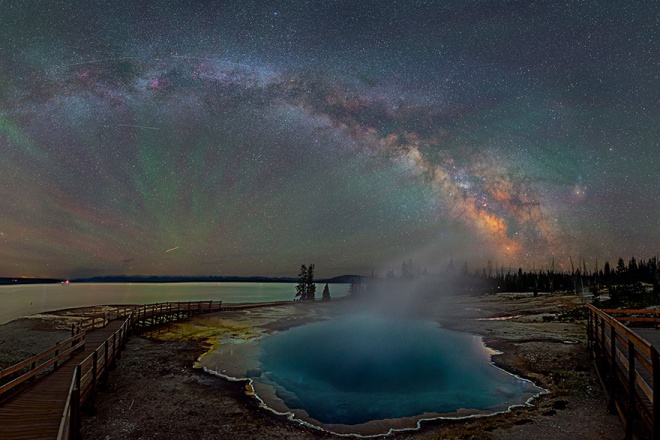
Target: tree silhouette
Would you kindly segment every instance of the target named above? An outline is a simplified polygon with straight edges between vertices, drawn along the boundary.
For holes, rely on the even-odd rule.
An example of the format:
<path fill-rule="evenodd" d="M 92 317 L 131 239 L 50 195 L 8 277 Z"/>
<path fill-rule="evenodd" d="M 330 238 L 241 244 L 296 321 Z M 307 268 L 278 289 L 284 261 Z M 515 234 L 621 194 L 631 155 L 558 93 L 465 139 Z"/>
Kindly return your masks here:
<path fill-rule="evenodd" d="M 316 286 L 314 283 L 314 271 L 315 265 L 311 263 L 308 268 L 306 280 L 307 289 L 307 293 L 306 300 L 314 301 L 315 299 Z"/>
<path fill-rule="evenodd" d="M 315 300 L 316 285 L 314 283 L 314 264 L 310 264 L 308 267 L 303 264 L 300 269 L 298 277 L 298 283 L 296 286 L 296 291 L 295 300 L 301 300 L 305 301 L 310 300 Z"/>
<path fill-rule="evenodd" d="M 298 277 L 298 283 L 296 286 L 296 291 L 295 300 L 305 300 L 307 296 L 307 286 L 306 279 L 307 281 L 308 271 L 306 265 L 302 264 L 300 270 Z"/>
<path fill-rule="evenodd" d="M 328 283 L 326 283 L 322 294 L 322 300 L 324 301 L 328 301 L 331 299 L 330 294 Z"/>

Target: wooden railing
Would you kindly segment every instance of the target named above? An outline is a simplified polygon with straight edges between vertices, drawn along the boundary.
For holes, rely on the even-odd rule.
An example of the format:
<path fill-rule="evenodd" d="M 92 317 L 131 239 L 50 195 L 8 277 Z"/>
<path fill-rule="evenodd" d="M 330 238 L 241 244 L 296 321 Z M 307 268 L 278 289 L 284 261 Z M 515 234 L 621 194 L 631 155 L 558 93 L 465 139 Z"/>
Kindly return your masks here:
<path fill-rule="evenodd" d="M 80 333 L 54 345 L 53 347 L 38 354 L 28 359 L 11 366 L 5 369 L 0 369 L 0 400 L 18 386 L 41 373 L 45 372 L 52 367 L 53 370 L 61 363 L 76 353 L 84 348 L 85 341 L 85 337 L 84 333 Z"/>
<path fill-rule="evenodd" d="M 4 369 L 0 369 L 0 400 L 18 386 L 41 373 L 46 372 L 52 366 L 52 370 L 71 356 L 84 348 L 85 342 L 84 332 L 105 326 L 112 320 L 130 315 L 136 306 L 123 306 L 114 308 L 104 313 L 86 317 L 72 326 L 70 338 L 58 343 L 53 347 L 28 359 Z"/>
<path fill-rule="evenodd" d="M 79 438 L 79 408 L 88 401 L 94 403 L 97 387 L 101 381 L 106 379 L 110 368 L 121 355 L 121 349 L 125 346 L 129 333 L 135 329 L 142 329 L 190 317 L 190 316 L 222 310 L 222 301 L 197 301 L 195 302 L 172 302 L 130 307 L 130 313 L 121 326 L 86 358 L 76 366 L 63 413 L 58 433 L 58 440 L 75 439 Z M 123 313 L 129 312 L 127 307 Z"/>
<path fill-rule="evenodd" d="M 76 438 L 79 424 L 79 415 L 78 413 L 79 405 L 72 405 L 72 402 L 78 402 L 80 398 L 79 393 L 79 388 L 77 385 L 77 381 L 79 377 L 79 369 L 77 366 L 74 371 L 74 372 L 64 408 L 57 437 L 58 440 L 65 439 Z"/>
<path fill-rule="evenodd" d="M 195 302 L 175 302 L 159 303 L 139 306 L 134 309 L 135 315 L 135 324 L 137 328 L 143 328 L 166 323 L 189 317 L 194 315 L 213 312 L 222 310 L 222 301 L 197 301 Z"/>
<path fill-rule="evenodd" d="M 104 313 L 82 318 L 75 327 L 78 332 L 91 330 L 104 327 L 111 321 L 122 318 L 128 317 L 137 306 L 130 305 L 132 306 L 126 306 L 114 307 Z"/>
<path fill-rule="evenodd" d="M 641 432 L 655 439 L 660 439 L 660 358 L 656 348 L 620 321 L 631 322 L 660 323 L 660 318 L 655 310 L 619 310 L 611 309 L 601 310 L 588 304 L 588 339 L 599 375 L 608 394 L 610 409 L 618 413 L 626 426 L 626 439 L 631 439 Z"/>
<path fill-rule="evenodd" d="M 660 324 L 660 309 L 601 309 L 599 310 L 617 319 L 618 321 L 626 323 L 633 323 L 636 325 L 643 323 Z"/>

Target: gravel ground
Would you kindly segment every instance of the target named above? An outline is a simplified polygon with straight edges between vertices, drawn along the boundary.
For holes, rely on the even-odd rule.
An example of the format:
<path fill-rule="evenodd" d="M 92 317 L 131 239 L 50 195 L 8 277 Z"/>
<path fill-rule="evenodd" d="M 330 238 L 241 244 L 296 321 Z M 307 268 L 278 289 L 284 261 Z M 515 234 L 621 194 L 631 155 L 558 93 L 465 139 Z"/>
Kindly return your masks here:
<path fill-rule="evenodd" d="M 0 368 L 4 368 L 13 365 L 45 350 L 51 347 L 57 343 L 70 337 L 70 330 L 58 329 L 51 320 L 39 318 L 24 318 L 15 320 L 0 326 Z"/>

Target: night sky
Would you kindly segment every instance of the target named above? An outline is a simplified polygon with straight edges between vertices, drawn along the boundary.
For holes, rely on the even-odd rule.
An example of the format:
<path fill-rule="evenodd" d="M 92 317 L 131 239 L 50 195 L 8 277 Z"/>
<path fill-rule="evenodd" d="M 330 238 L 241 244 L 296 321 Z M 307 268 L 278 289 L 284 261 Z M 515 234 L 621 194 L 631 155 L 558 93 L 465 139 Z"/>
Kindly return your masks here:
<path fill-rule="evenodd" d="M 453 258 L 481 268 L 489 258 L 499 267 L 547 268 L 554 257 L 557 269 L 570 267 L 569 256 L 586 259 L 588 267 L 622 256 L 648 258 L 660 251 L 660 3 L 652 1 L 396 1 L 8 0 L 0 2 L 0 276 L 43 276 L 74 277 L 115 274 L 295 276 L 301 263 L 316 263 L 317 276 L 399 270 L 403 259 L 438 272 Z"/>

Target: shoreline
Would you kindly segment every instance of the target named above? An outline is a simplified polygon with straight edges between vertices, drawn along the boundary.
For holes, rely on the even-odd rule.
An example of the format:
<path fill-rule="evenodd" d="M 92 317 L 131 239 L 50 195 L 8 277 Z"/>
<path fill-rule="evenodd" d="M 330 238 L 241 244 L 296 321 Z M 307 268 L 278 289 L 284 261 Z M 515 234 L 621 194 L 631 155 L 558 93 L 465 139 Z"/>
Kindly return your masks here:
<path fill-rule="evenodd" d="M 531 406 L 513 409 L 506 413 L 469 419 L 420 421 L 421 429 L 413 432 L 396 432 L 391 437 L 417 439 L 427 438 L 540 439 L 582 438 L 581 440 L 623 438 L 623 428 L 619 418 L 607 413 L 607 403 L 591 365 L 586 348 L 583 322 L 568 319 L 544 321 L 543 317 L 552 312 L 559 317 L 567 310 L 566 304 L 577 298 L 564 295 L 543 295 L 538 297 L 500 294 L 475 297 L 454 297 L 444 314 L 450 318 L 443 321 L 443 326 L 453 330 L 480 335 L 487 346 L 503 354 L 491 356 L 492 363 L 507 372 L 532 381 L 550 392 L 537 398 Z M 172 331 L 178 324 L 171 324 L 152 333 L 130 337 L 125 354 L 98 397 L 95 414 L 83 414 L 83 438 L 157 438 L 181 440 L 191 438 L 290 438 L 294 440 L 318 438 L 346 438 L 306 427 L 276 415 L 262 407 L 254 397 L 247 394 L 242 382 L 230 382 L 193 368 L 194 362 L 209 351 L 209 333 L 192 333 L 178 339 Z M 263 315 L 270 307 L 245 311 L 222 312 L 192 319 L 199 327 L 209 329 L 209 318 L 227 321 L 247 315 L 252 321 L 257 310 Z M 30 320 L 25 318 L 0 326 L 0 341 L 8 340 L 8 325 L 20 334 L 32 331 L 16 322 Z M 302 322 L 294 320 L 272 324 L 273 332 Z M 0 343 L 0 360 L 11 344 Z M 479 319 L 521 315 L 504 321 Z M 182 322 L 191 332 L 193 327 Z M 302 308 L 322 305 L 317 303 Z"/>
<path fill-rule="evenodd" d="M 551 391 L 542 388 L 540 392 L 530 397 L 523 403 L 510 405 L 507 409 L 493 412 L 487 411 L 458 409 L 453 413 L 429 416 L 413 416 L 394 419 L 376 420 L 365 424 L 380 424 L 385 421 L 389 424 L 395 424 L 384 433 L 368 433 L 368 431 L 356 432 L 339 432 L 320 426 L 298 417 L 291 411 L 281 412 L 274 408 L 267 405 L 265 401 L 255 391 L 254 380 L 246 377 L 240 378 L 225 375 L 202 366 L 204 372 L 230 382 L 247 383 L 245 396 L 253 396 L 258 401 L 260 406 L 277 416 L 285 418 L 292 423 L 296 423 L 313 430 L 317 430 L 325 434 L 345 438 L 364 438 L 369 439 L 386 437 L 397 434 L 421 431 L 424 424 L 432 422 L 452 422 L 469 421 L 473 419 L 484 418 L 509 414 L 516 409 L 533 406 L 533 402 Z M 526 381 L 532 382 L 498 367 L 493 363 L 495 367 L 507 374 Z M 400 426 L 408 420 L 415 423 L 415 426 Z M 450 414 L 458 414 L 464 411 L 471 413 L 463 416 Z M 351 425 L 340 425 L 347 427 Z"/>

